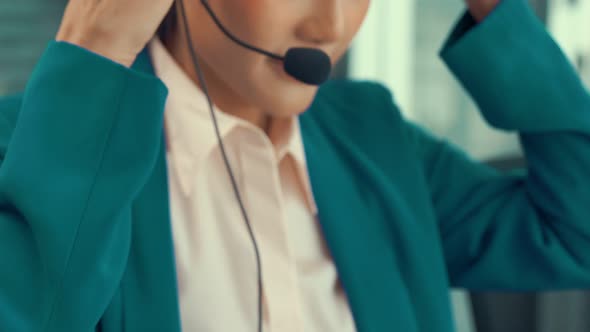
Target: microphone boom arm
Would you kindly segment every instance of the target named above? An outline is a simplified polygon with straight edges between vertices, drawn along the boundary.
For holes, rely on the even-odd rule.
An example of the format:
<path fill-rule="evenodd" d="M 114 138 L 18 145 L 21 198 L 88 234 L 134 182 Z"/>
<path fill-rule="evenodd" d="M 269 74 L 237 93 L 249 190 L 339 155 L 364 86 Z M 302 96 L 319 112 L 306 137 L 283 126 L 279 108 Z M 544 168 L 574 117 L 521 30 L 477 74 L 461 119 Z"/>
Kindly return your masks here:
<path fill-rule="evenodd" d="M 277 60 L 284 61 L 284 57 L 264 50 L 251 45 L 244 42 L 229 32 L 220 21 L 211 8 L 207 0 L 201 0 L 203 5 L 208 12 L 215 23 L 226 36 L 238 44 L 246 48 L 256 52 L 261 53 L 267 56 Z"/>

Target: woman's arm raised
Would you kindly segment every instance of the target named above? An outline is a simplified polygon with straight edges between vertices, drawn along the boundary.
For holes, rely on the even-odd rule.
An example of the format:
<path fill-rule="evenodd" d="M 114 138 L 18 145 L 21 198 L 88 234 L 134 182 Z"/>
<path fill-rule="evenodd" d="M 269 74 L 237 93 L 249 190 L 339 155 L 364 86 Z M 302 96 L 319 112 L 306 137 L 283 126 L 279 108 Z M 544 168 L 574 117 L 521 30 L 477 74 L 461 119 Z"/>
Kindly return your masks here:
<path fill-rule="evenodd" d="M 126 266 L 131 237 L 130 205 L 152 171 L 161 142 L 163 111 L 167 92 L 165 86 L 155 77 L 134 71 L 114 61 L 140 52 L 138 48 L 120 49 L 113 53 L 88 45 L 99 45 L 91 38 L 96 30 L 84 25 L 84 20 L 98 22 L 96 26 L 106 26 L 122 33 L 125 24 L 140 26 L 151 16 L 151 29 L 126 32 L 135 39 L 135 45 L 143 47 L 166 12 L 167 1 L 90 1 L 72 0 L 62 26 L 71 33 L 89 30 L 88 35 L 63 35 L 61 41 L 51 42 L 36 67 L 21 99 L 0 102 L 0 149 L 1 155 L 0 176 L 0 331 L 92 331 L 118 288 Z M 103 13 L 118 15 L 119 28 L 93 15 L 83 19 L 75 17 L 74 5 L 90 11 L 91 4 L 103 7 Z M 131 12 L 139 9 L 140 2 L 148 11 L 132 20 Z M 118 6 L 127 6 L 136 5 L 126 16 Z M 88 44 L 73 45 L 79 40 L 94 41 Z M 112 7 L 110 11 L 104 8 L 109 2 Z"/>
<path fill-rule="evenodd" d="M 527 169 L 511 174 L 502 174 L 473 161 L 460 151 L 409 124 L 407 131 L 423 162 L 440 228 L 450 278 L 453 286 L 475 289 L 534 290 L 590 287 L 590 96 L 569 62 L 524 0 L 504 0 L 485 20 L 476 25 L 472 17 L 465 15 L 442 51 L 442 57 L 465 88 L 473 97 L 487 121 L 497 128 L 518 132 L 528 165 Z"/>

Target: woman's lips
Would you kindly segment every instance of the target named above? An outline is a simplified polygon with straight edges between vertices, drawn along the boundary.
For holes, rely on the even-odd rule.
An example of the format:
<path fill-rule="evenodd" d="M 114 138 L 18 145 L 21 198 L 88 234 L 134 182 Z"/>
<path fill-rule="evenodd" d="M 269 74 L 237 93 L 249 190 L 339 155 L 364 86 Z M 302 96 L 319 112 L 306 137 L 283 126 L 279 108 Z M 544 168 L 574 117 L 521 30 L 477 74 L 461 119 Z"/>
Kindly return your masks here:
<path fill-rule="evenodd" d="M 287 80 L 293 82 L 299 83 L 299 81 L 294 78 L 290 75 L 284 70 L 284 66 L 282 61 L 274 59 L 270 59 L 270 65 L 275 73 L 282 79 Z"/>

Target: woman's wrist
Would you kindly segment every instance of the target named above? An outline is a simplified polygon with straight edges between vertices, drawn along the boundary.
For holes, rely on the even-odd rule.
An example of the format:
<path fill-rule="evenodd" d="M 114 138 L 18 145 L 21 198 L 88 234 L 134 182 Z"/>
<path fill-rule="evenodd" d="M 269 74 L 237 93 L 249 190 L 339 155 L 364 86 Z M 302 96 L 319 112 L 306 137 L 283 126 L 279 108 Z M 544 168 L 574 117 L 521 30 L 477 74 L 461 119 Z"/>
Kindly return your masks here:
<path fill-rule="evenodd" d="M 67 42 L 83 48 L 94 53 L 109 59 L 126 67 L 131 67 L 136 58 L 139 51 L 133 50 L 132 43 L 121 40 L 107 33 L 89 29 L 86 31 L 75 30 L 65 27 L 61 27 L 56 36 L 55 40 L 60 41 Z"/>

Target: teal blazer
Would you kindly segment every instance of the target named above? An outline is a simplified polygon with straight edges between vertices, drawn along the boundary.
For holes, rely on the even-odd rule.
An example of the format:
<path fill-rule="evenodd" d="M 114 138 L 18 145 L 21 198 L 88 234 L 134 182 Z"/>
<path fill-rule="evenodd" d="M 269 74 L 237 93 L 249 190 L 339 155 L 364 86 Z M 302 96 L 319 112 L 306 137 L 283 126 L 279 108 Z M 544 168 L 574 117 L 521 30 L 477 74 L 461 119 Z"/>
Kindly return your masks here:
<path fill-rule="evenodd" d="M 346 292 L 358 331 L 449 332 L 454 330 L 448 292 L 450 286 L 478 290 L 536 290 L 590 287 L 590 97 L 572 67 L 523 0 L 505 0 L 484 22 L 476 25 L 469 14 L 463 17 L 441 51 L 442 58 L 477 103 L 486 120 L 497 129 L 517 131 L 528 161 L 527 170 L 503 174 L 472 160 L 456 148 L 403 119 L 387 89 L 374 83 L 337 81 L 322 86 L 311 108 L 301 116 L 301 127 L 313 190 L 319 209 L 319 221 Z M 153 74 L 148 54 L 142 53 L 131 70 L 66 42 L 51 42 L 38 64 L 23 95 L 0 101 L 0 331 L 32 331 L 179 332 L 180 323 L 173 246 L 169 213 L 162 115 L 168 90 Z"/>

